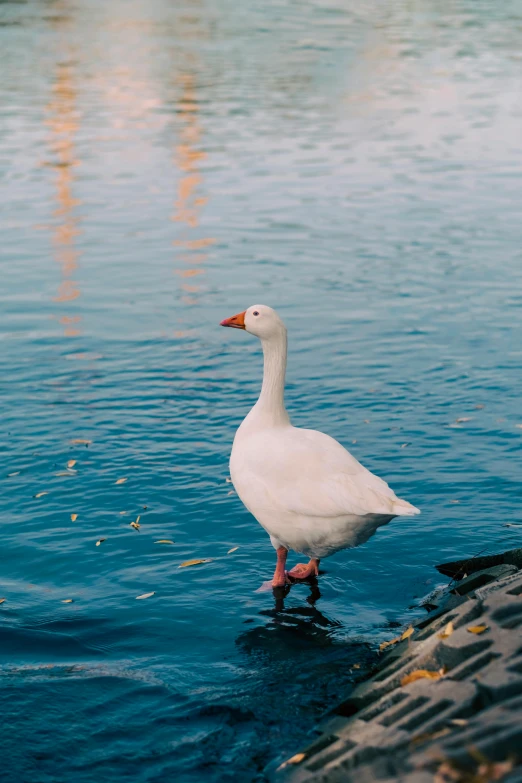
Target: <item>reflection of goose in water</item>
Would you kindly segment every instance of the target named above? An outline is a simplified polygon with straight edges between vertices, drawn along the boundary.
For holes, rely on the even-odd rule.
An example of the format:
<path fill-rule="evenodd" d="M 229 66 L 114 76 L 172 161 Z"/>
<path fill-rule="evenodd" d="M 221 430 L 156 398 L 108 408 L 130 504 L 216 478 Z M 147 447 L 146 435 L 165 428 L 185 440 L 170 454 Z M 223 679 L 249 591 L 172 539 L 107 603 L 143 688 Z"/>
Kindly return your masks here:
<path fill-rule="evenodd" d="M 357 546 L 367 541 L 379 527 L 397 516 L 411 516 L 421 513 L 412 504 L 397 497 L 386 483 L 365 468 L 332 437 L 317 431 L 292 427 L 284 402 L 284 391 L 287 354 L 287 335 L 285 325 L 273 309 L 264 305 L 254 305 L 243 312 L 222 321 L 221 325 L 245 330 L 260 338 L 264 355 L 264 373 L 261 393 L 258 400 L 237 431 L 230 460 L 230 472 L 235 489 L 245 505 L 267 531 L 277 552 L 277 564 L 272 583 L 274 587 L 283 585 L 291 579 L 307 579 L 318 574 L 319 560 L 345 548 Z M 311 559 L 307 565 L 299 564 L 288 572 L 284 570 L 289 549 L 306 554 Z"/>
<path fill-rule="evenodd" d="M 374 666 L 378 656 L 372 646 L 361 639 L 359 632 L 352 639 L 340 622 L 325 615 L 315 606 L 320 596 L 316 578 L 312 578 L 304 587 L 309 590 L 306 600 L 295 601 L 303 592 L 301 587 L 285 586 L 274 589 L 275 608 L 260 612 L 254 622 L 259 623 L 256 627 L 251 626 L 236 638 L 236 647 L 243 656 L 239 661 L 241 675 L 237 679 L 235 702 L 245 710 L 250 709 L 255 717 L 257 737 L 256 749 L 261 754 L 268 741 L 270 752 L 265 758 L 271 762 L 265 769 L 265 777 L 271 780 L 279 764 L 295 752 L 295 748 L 305 744 L 311 725 L 317 722 L 327 709 L 347 698 L 357 680 Z"/>
<path fill-rule="evenodd" d="M 328 619 L 316 606 L 316 602 L 321 597 L 316 578 L 311 578 L 309 584 L 310 592 L 304 605 L 285 607 L 285 600 L 292 589 L 291 584 L 274 588 L 273 593 L 275 604 L 273 609 L 262 610 L 259 615 L 269 619 L 267 623 L 249 630 L 238 637 L 236 643 L 249 650 L 263 649 L 276 655 L 299 649 L 308 649 L 312 647 L 329 647 L 333 642 L 335 633 L 342 627 L 340 621 Z"/>

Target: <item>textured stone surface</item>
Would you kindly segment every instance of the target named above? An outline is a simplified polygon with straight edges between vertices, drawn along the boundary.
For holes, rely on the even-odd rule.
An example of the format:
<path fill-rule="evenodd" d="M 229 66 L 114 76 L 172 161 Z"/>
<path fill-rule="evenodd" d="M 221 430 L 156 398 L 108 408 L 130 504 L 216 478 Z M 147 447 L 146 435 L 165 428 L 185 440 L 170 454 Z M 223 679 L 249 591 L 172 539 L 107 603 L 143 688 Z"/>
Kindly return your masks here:
<path fill-rule="evenodd" d="M 412 635 L 392 647 L 371 677 L 356 687 L 347 699 L 338 704 L 317 728 L 315 740 L 275 771 L 274 780 L 291 783 L 362 783 L 373 781 L 415 783 L 430 783 L 443 763 L 463 780 L 483 765 L 484 780 L 522 781 L 522 586 L 522 570 L 498 559 L 488 568 L 483 568 L 452 584 L 445 593 L 429 597 L 430 614 L 418 622 Z M 401 685 L 406 676 L 420 669 L 441 675 L 439 679 L 421 679 Z M 486 765 L 508 761 L 514 767 L 498 777 L 498 767 L 494 776 Z M 483 633 L 472 633 L 469 628 L 487 626 Z M 451 621 L 452 633 L 445 634 Z"/>

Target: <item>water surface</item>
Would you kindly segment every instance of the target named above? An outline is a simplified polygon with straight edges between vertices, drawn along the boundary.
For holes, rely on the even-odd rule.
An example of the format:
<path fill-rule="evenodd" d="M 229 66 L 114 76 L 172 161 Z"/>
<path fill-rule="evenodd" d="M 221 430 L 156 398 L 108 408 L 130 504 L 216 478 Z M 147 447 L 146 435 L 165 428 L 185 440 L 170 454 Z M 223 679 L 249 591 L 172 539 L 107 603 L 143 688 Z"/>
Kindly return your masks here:
<path fill-rule="evenodd" d="M 315 0 L 244 5 L 221 0 L 180 3 L 145 0 L 0 2 L 0 150 L 2 257 L 0 272 L 2 565 L 0 583 L 0 699 L 3 722 L 3 781 L 57 781 L 254 781 L 300 746 L 313 722 L 373 663 L 376 646 L 417 615 L 416 601 L 437 585 L 434 562 L 520 545 L 520 506 L 522 257 L 520 252 L 522 15 L 519 2 L 351 2 Z M 362 547 L 325 561 L 318 590 L 296 586 L 282 602 L 255 590 L 272 572 L 275 557 L 267 537 L 230 490 L 227 462 L 234 431 L 257 396 L 261 374 L 260 346 L 253 337 L 217 327 L 218 321 L 258 301 L 278 308 L 291 336 L 287 400 L 295 424 L 325 430 L 423 511 L 420 518 L 396 520 Z M 189 569 L 177 567 L 191 557 L 212 561 Z"/>

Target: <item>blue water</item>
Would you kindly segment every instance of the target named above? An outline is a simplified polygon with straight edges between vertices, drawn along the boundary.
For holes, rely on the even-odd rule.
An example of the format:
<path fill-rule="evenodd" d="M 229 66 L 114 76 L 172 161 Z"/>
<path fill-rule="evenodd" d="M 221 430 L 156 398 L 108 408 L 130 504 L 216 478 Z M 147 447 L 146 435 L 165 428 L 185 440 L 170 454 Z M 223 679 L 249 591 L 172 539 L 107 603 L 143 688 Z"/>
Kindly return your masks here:
<path fill-rule="evenodd" d="M 314 0 L 244 4 L 222 0 L 171 3 L 166 0 L 21 0 L 0 3 L 1 452 L 0 693 L 3 783 L 134 781 L 254 781 L 298 748 L 315 720 L 373 663 L 377 645 L 418 614 L 415 603 L 437 585 L 436 562 L 521 545 L 521 516 L 521 343 L 522 267 L 520 216 L 522 185 L 520 3 L 467 0 L 407 2 Z M 220 320 L 260 301 L 276 307 L 288 324 L 290 343 L 287 401 L 295 424 L 325 430 L 423 511 L 420 518 L 396 520 L 359 549 L 340 553 L 325 563 L 318 590 L 298 585 L 283 599 L 256 590 L 272 573 L 275 555 L 266 535 L 232 493 L 227 464 L 234 431 L 256 398 L 261 376 L 260 345 L 251 336 L 217 327 Z M 211 560 L 196 567 L 177 567 L 192 557 Z M 129 524 L 140 515 L 139 532 Z"/>

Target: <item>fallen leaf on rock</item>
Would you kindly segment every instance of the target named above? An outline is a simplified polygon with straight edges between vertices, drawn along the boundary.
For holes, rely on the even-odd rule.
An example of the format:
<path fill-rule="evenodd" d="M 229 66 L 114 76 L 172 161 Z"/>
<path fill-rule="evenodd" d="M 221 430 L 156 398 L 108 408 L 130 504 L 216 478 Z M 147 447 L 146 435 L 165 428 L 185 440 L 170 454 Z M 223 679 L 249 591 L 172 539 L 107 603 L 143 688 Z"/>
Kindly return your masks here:
<path fill-rule="evenodd" d="M 232 479 L 230 477 L 226 477 L 226 483 L 232 483 Z"/>
<path fill-rule="evenodd" d="M 211 562 L 211 559 L 192 559 L 190 560 L 185 561 L 177 567 L 181 568 L 192 566 L 209 562 Z"/>
<path fill-rule="evenodd" d="M 394 639 L 387 641 L 384 642 L 380 644 L 379 649 L 381 652 L 388 647 L 397 643 L 401 640 L 401 637 L 395 637 Z"/>
<path fill-rule="evenodd" d="M 67 468 L 73 468 L 77 461 L 72 459 L 67 462 Z"/>
<path fill-rule="evenodd" d="M 159 544 L 174 544 L 174 541 L 166 539 L 162 539 L 154 542 L 154 543 Z"/>
<path fill-rule="evenodd" d="M 439 672 L 420 669 L 414 671 L 402 678 L 401 682 L 401 686 L 405 686 L 420 679 L 438 680 L 443 675 Z"/>
<path fill-rule="evenodd" d="M 481 781 L 499 781 L 504 778 L 508 773 L 514 769 L 515 764 L 514 760 L 508 759 L 507 761 L 501 762 L 487 761 L 479 765 L 477 772 Z"/>
<path fill-rule="evenodd" d="M 450 621 L 446 626 L 442 632 L 438 634 L 439 638 L 444 639 L 449 637 L 454 631 L 454 627 L 453 622 Z"/>
<path fill-rule="evenodd" d="M 301 763 L 306 757 L 306 753 L 297 753 L 289 759 L 281 764 L 278 769 L 283 769 L 289 765 L 293 765 Z"/>
<path fill-rule="evenodd" d="M 77 520 L 78 516 L 78 514 L 77 513 L 73 513 L 69 516 L 71 516 L 71 521 L 75 522 Z"/>
<path fill-rule="evenodd" d="M 409 638 L 414 632 L 414 630 L 413 625 L 409 627 L 404 631 L 400 638 L 400 641 L 402 641 Z"/>
<path fill-rule="evenodd" d="M 100 546 L 105 540 L 106 542 L 106 538 L 102 538 L 100 539 L 96 542 L 96 546 Z"/>
<path fill-rule="evenodd" d="M 38 498 L 39 498 L 48 494 L 48 492 L 47 491 L 43 491 L 38 493 L 33 497 Z"/>
<path fill-rule="evenodd" d="M 234 547 L 228 550 L 227 554 L 230 554 L 238 550 L 240 548 L 237 546 Z"/>
<path fill-rule="evenodd" d="M 64 603 L 72 603 L 73 601 L 73 599 L 65 599 L 61 602 Z"/>
<path fill-rule="evenodd" d="M 136 600 L 140 600 L 148 598 L 154 595 L 156 591 L 152 591 L 144 594 L 142 594 L 136 597 Z"/>
<path fill-rule="evenodd" d="M 438 739 L 451 733 L 451 729 L 448 727 L 444 727 L 436 731 L 430 732 L 426 732 L 419 734 L 415 736 L 411 739 L 411 744 L 416 745 L 431 740 Z"/>
<path fill-rule="evenodd" d="M 237 493 L 233 490 L 231 490 L 226 494 L 229 496 L 235 495 Z"/>
<path fill-rule="evenodd" d="M 115 484 L 118 485 L 125 483 L 127 480 L 127 478 L 118 478 L 120 479 L 116 480 Z"/>
<path fill-rule="evenodd" d="M 461 771 L 448 762 L 443 762 L 438 768 L 434 775 L 433 783 L 459 783 L 462 779 Z"/>
<path fill-rule="evenodd" d="M 480 625 L 472 626 L 468 627 L 467 630 L 468 632 L 479 635 L 486 631 L 489 627 L 485 624 L 478 624 Z"/>

